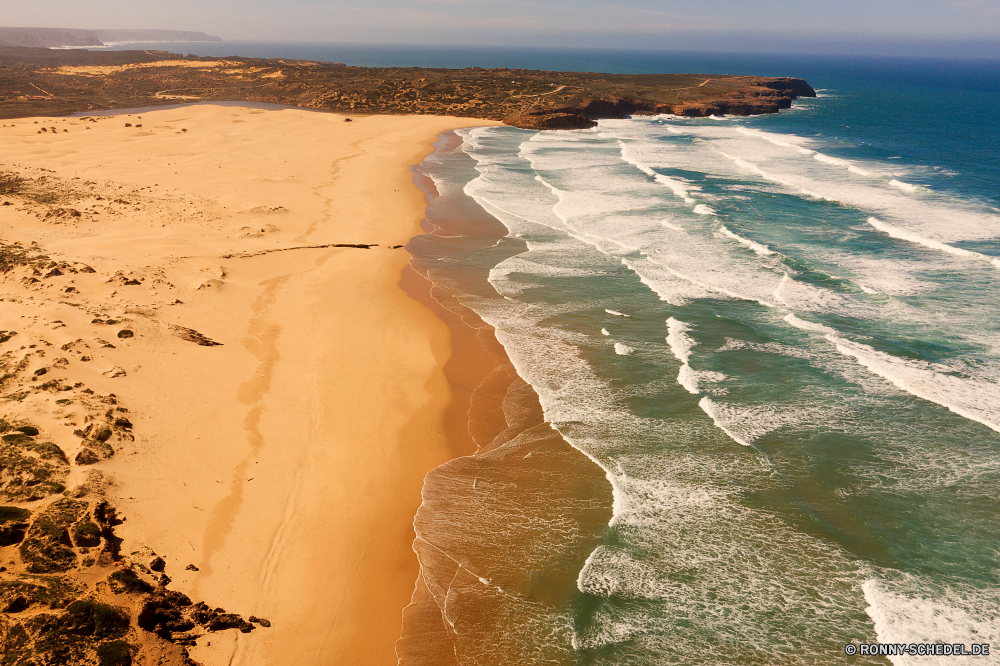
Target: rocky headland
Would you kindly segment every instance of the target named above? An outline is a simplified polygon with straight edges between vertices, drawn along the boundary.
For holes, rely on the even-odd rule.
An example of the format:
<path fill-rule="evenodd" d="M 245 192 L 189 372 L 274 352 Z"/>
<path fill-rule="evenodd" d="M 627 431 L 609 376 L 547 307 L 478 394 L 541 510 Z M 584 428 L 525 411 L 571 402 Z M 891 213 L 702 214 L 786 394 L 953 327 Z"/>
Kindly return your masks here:
<path fill-rule="evenodd" d="M 794 98 L 816 96 L 813 88 L 803 79 L 727 75 L 659 74 L 628 75 L 507 69 L 368 68 L 299 60 L 195 57 L 155 51 L 96 52 L 81 50 L 50 50 L 0 46 L 0 119 L 121 108 L 144 107 L 188 101 L 247 101 L 286 104 L 305 108 L 359 114 L 429 114 L 488 119 L 527 129 L 577 129 L 593 127 L 600 118 L 621 118 L 633 115 L 671 114 L 694 117 L 775 113 L 790 107 Z"/>

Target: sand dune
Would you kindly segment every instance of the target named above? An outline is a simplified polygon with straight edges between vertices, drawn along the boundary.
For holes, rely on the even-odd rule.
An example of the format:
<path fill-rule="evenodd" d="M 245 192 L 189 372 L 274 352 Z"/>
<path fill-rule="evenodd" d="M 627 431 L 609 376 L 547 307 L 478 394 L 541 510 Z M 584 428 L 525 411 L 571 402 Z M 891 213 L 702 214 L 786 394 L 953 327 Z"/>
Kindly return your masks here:
<path fill-rule="evenodd" d="M 0 404 L 7 421 L 30 420 L 67 454 L 68 488 L 86 482 L 89 470 L 104 472 L 103 492 L 127 520 L 116 528 L 125 554 L 149 548 L 164 559 L 171 588 L 233 613 L 268 618 L 271 628 L 207 633 L 189 651 L 203 664 L 391 664 L 401 616 L 417 574 L 411 524 L 426 471 L 459 453 L 448 449 L 441 420 L 450 393 L 440 366 L 449 355 L 448 330 L 433 314 L 397 287 L 409 255 L 399 247 L 420 230 L 424 201 L 407 167 L 420 161 L 440 131 L 483 121 L 429 116 L 354 118 L 295 110 L 265 111 L 231 107 L 200 106 L 99 119 L 21 119 L 0 128 L 4 150 L 0 170 L 18 184 L 0 195 L 0 241 L 30 256 L 2 273 L 1 328 L 17 333 L 0 347 L 7 364 L 28 357 L 13 387 L 26 395 Z M 103 418 L 80 392 L 85 386 L 96 396 L 112 395 L 131 425 L 108 440 L 110 452 L 78 434 L 88 419 Z M 38 364 L 61 390 L 36 390 L 28 375 Z M 34 510 L 46 500 L 22 503 Z"/>

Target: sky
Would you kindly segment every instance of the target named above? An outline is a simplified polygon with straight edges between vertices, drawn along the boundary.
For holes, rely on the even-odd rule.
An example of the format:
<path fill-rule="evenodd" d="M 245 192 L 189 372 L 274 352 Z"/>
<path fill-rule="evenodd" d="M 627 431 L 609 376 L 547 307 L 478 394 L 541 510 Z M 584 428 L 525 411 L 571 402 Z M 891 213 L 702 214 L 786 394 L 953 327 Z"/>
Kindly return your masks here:
<path fill-rule="evenodd" d="M 74 0 L 47 0 L 43 3 L 11 2 L 4 9 L 0 22 L 7 26 L 95 28 L 154 28 L 204 31 L 231 40 L 265 40 L 367 43 L 489 45 L 749 51 L 891 53 L 1000 57 L 1000 0 L 377 0 L 171 0 L 100 0 L 84 3 Z"/>

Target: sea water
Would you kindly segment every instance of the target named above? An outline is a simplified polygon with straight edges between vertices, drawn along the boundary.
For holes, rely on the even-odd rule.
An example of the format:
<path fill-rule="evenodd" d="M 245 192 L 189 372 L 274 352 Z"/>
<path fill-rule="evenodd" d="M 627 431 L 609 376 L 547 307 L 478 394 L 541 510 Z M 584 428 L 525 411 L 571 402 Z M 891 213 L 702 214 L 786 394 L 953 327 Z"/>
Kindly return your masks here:
<path fill-rule="evenodd" d="M 434 180 L 445 206 L 470 207 L 502 223 L 504 232 L 484 246 L 435 255 L 441 284 L 470 267 L 487 271 L 489 284 L 457 295 L 493 328 L 519 374 L 539 398 L 545 419 L 614 490 L 601 495 L 587 475 L 588 492 L 607 501 L 608 521 L 591 537 L 576 519 L 587 499 L 571 492 L 557 456 L 532 472 L 553 482 L 544 494 L 538 481 L 519 486 L 517 470 L 544 453 L 547 440 L 471 466 L 507 469 L 503 500 L 484 510 L 491 486 L 471 474 L 445 487 L 469 500 L 425 506 L 417 535 L 454 565 L 431 586 L 457 664 L 822 664 L 865 661 L 844 656 L 846 642 L 991 643 L 993 655 L 976 663 L 1000 662 L 1000 196 L 1000 135 L 994 130 L 1000 83 L 995 63 L 817 57 L 338 47 L 210 45 L 204 53 L 313 58 L 363 65 L 498 66 L 621 72 L 686 71 L 804 76 L 819 92 L 776 116 L 689 119 L 665 116 L 604 120 L 588 131 L 535 132 L 503 127 L 462 130 L 443 139 L 418 171 Z M 531 584 L 555 573 L 570 575 L 571 594 L 548 597 Z M 894 665 L 952 663 L 955 657 L 893 657 Z M 430 663 L 404 651 L 402 663 Z M 462 623 L 475 614 L 489 622 Z"/>
<path fill-rule="evenodd" d="M 808 77 L 820 94 L 777 116 L 689 119 L 667 116 L 604 120 L 588 131 L 536 132 L 504 127 L 459 130 L 460 150 L 437 151 L 419 167 L 446 192 L 460 192 L 502 223 L 520 251 L 497 262 L 488 279 L 501 299 L 466 293 L 463 301 L 493 327 L 520 375 L 537 391 L 546 418 L 567 441 L 602 468 L 613 488 L 613 516 L 577 575 L 577 595 L 547 612 L 548 633 L 513 618 L 493 631 L 563 646 L 536 662 L 620 664 L 786 664 L 840 662 L 847 642 L 1000 644 L 1000 200 L 997 141 L 989 111 L 1000 101 L 994 76 L 974 85 L 932 67 L 927 76 Z M 448 255 L 452 266 L 484 261 L 481 252 Z M 467 654 L 458 663 L 505 663 L 494 655 Z M 894 656 L 895 664 L 935 663 L 935 658 Z M 478 525 L 483 532 L 508 528 L 498 519 Z M 539 510 L 538 525 L 556 517 Z"/>

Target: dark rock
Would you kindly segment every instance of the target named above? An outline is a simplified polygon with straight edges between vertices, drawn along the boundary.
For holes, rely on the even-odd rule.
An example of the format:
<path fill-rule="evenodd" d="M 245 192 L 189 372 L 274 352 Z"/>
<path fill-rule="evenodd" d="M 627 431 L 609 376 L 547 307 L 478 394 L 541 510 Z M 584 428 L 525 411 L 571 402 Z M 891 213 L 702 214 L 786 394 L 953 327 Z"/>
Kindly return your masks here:
<path fill-rule="evenodd" d="M 209 621 L 206 627 L 208 631 L 213 632 L 233 628 L 237 629 L 243 633 L 249 633 L 254 629 L 253 625 L 245 621 L 238 614 L 222 613 L 217 615 Z"/>

